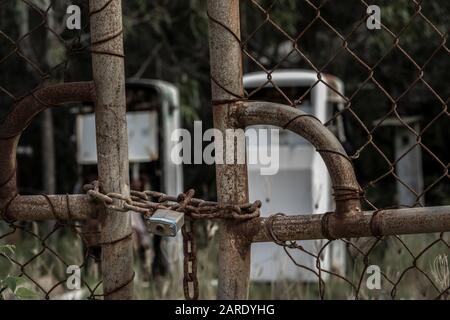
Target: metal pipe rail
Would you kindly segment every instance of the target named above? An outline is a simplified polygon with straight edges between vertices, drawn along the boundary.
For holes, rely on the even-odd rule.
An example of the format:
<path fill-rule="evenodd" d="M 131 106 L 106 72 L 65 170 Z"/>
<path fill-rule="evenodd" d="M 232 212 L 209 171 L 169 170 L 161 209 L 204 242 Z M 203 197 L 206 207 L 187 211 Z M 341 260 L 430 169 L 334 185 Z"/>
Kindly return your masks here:
<path fill-rule="evenodd" d="M 9 221 L 30 221 L 59 220 L 81 220 L 94 219 L 98 217 L 98 208 L 96 204 L 89 195 L 83 194 L 77 194 L 73 195 L 21 195 L 17 196 L 11 201 L 5 205 L 3 202 L 0 202 L 0 218 Z"/>
<path fill-rule="evenodd" d="M 333 238 L 345 238 L 410 234 L 444 232 L 450 230 L 450 206 L 437 206 L 435 207 L 423 207 L 396 209 L 390 209 L 375 211 L 364 211 L 360 214 L 341 219 L 332 214 L 312 214 L 281 216 L 270 218 L 257 218 L 235 225 L 236 231 L 243 235 L 250 242 L 270 242 L 274 239 L 268 232 L 267 225 L 271 224 L 274 235 L 281 241 L 296 240 L 322 239 L 328 237 L 324 232 L 324 226 L 328 228 L 329 235 Z M 95 219 L 98 215 L 97 205 L 89 195 L 79 194 L 81 195 L 51 195 L 46 197 L 38 195 L 32 196 L 18 196 L 10 203 L 7 212 L 3 212 L 7 220 L 24 221 L 35 221 L 56 219 L 63 220 L 78 220 Z"/>
<path fill-rule="evenodd" d="M 280 104 L 267 102 L 249 101 L 244 101 L 242 105 L 233 109 L 233 116 L 241 127 L 253 125 L 272 125 L 295 132 L 304 138 L 313 145 L 320 154 L 325 163 L 331 178 L 336 206 L 336 214 L 344 218 L 361 212 L 360 197 L 361 189 L 357 181 L 351 161 L 337 138 L 315 117 L 295 108 Z"/>
<path fill-rule="evenodd" d="M 347 217 L 343 220 L 332 214 L 295 215 L 291 216 L 276 216 L 272 218 L 257 218 L 240 225 L 239 229 L 247 234 L 250 242 L 269 242 L 274 240 L 272 235 L 268 231 L 268 224 L 270 224 L 274 235 L 279 241 L 300 240 L 352 238 L 379 236 L 414 234 L 426 233 L 445 232 L 450 230 L 450 206 L 438 206 L 434 207 L 425 207 L 379 210 L 380 211 L 364 211 L 360 214 Z M 323 232 L 326 227 L 327 232 Z"/>
<path fill-rule="evenodd" d="M 97 92 L 95 113 L 98 177 L 102 190 L 106 192 L 116 192 L 128 197 L 130 191 L 126 110 L 124 53 L 123 43 L 122 4 L 121 0 L 89 0 L 93 79 Z M 105 299 L 133 299 L 134 282 L 131 217 L 130 213 L 122 213 L 106 208 L 100 214 L 101 236 L 102 250 L 101 254 L 102 282 Z"/>
<path fill-rule="evenodd" d="M 92 82 L 74 82 L 54 85 L 39 89 L 23 98 L 14 104 L 13 109 L 6 117 L 4 121 L 0 125 L 0 207 L 3 207 L 17 195 L 16 168 L 16 150 L 21 134 L 28 126 L 34 117 L 42 111 L 48 108 L 57 106 L 71 102 L 95 102 L 95 90 Z"/>
<path fill-rule="evenodd" d="M 212 99 L 216 102 L 213 110 L 214 126 L 225 135 L 227 129 L 235 128 L 234 117 L 229 113 L 230 109 L 235 103 L 236 97 L 242 97 L 244 93 L 242 74 L 242 63 L 241 48 L 238 39 L 240 39 L 239 0 L 224 1 L 220 0 L 208 0 L 207 7 L 209 18 L 209 37 Z M 220 225 L 219 231 L 218 280 L 218 299 L 246 299 L 248 295 L 250 268 L 250 244 L 239 234 L 235 232 L 237 221 L 223 221 Z M 231 164 L 216 164 L 216 174 L 217 196 L 219 203 L 227 203 L 240 204 L 248 202 L 248 186 L 247 167 L 246 163 L 240 164 L 236 161 L 238 157 L 237 147 L 232 154 L 224 154 L 224 157 L 236 160 Z"/>

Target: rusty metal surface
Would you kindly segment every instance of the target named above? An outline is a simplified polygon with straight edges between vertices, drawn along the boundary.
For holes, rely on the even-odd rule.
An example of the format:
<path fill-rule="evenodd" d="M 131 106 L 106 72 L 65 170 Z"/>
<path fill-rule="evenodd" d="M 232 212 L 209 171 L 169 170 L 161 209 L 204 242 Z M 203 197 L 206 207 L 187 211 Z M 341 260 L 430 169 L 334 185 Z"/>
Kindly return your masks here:
<path fill-rule="evenodd" d="M 258 212 L 253 210 L 254 204 L 243 205 L 237 214 L 229 214 L 230 208 L 221 206 L 214 202 L 193 198 L 181 209 L 192 219 L 231 219 L 244 222 L 235 228 L 252 242 L 260 242 L 273 241 L 273 236 L 283 241 L 294 240 L 322 239 L 330 236 L 334 238 L 344 238 L 441 232 L 450 231 L 450 206 L 445 206 L 421 208 L 390 209 L 374 211 L 366 211 L 342 221 L 332 215 L 325 219 L 326 214 L 307 214 L 287 216 L 273 214 L 273 218 L 258 218 Z M 98 205 L 107 206 L 109 202 L 104 199 L 113 199 L 106 195 L 100 196 L 87 193 L 87 195 L 52 195 L 18 196 L 10 204 L 7 211 L 2 212 L 4 218 L 8 220 L 27 221 L 54 220 L 83 220 L 97 217 Z M 136 202 L 136 212 L 147 215 L 150 209 L 138 210 L 150 206 L 152 211 L 160 208 L 178 210 L 180 198 L 153 191 L 137 192 L 131 194 L 151 194 L 158 199 L 154 202 L 148 200 Z M 126 208 L 112 208 L 117 211 L 124 212 L 132 209 L 125 205 Z M 329 234 L 324 234 L 324 223 L 327 223 Z M 268 232 L 268 224 L 272 225 L 273 235 Z M 175 203 L 168 207 L 162 204 L 168 201 Z M 93 203 L 93 199 L 100 201 Z"/>
<path fill-rule="evenodd" d="M 20 1 L 0 4 L 2 14 L 11 14 L 7 19 L 10 23 L 2 20 L 0 28 L 0 36 L 2 44 L 0 96 L 2 116 L 0 127 L 0 210 L 3 218 L 0 224 L 0 246 L 6 244 L 16 246 L 15 254 L 5 266 L 5 255 L 0 255 L 3 271 L 21 278 L 34 293 L 34 299 L 58 299 L 66 289 L 65 282 L 69 275 L 65 273 L 66 266 L 74 264 L 79 265 L 83 273 L 93 271 L 87 267 L 97 264 L 82 226 L 78 221 L 88 218 L 85 214 L 95 214 L 93 204 L 86 195 L 44 195 L 39 185 L 32 187 L 27 183 L 39 181 L 41 175 L 48 177 L 45 171 L 51 160 L 42 147 L 51 135 L 51 121 L 47 121 L 40 128 L 41 134 L 33 138 L 29 154 L 35 170 L 40 160 L 44 161 L 43 171 L 30 172 L 23 163 L 20 171 L 21 179 L 26 178 L 26 183 L 18 187 L 23 193 L 39 195 L 19 195 L 16 181 L 17 157 L 21 157 L 20 150 L 16 153 L 17 145 L 22 134 L 32 124 L 30 132 L 37 129 L 42 116 L 42 111 L 68 103 L 77 102 L 92 102 L 96 99 L 92 82 L 64 82 L 80 79 L 72 73 L 74 69 L 81 70 L 82 60 L 88 63 L 89 49 L 87 41 L 78 37 L 87 29 L 67 33 L 63 16 L 67 8 L 63 1 Z M 101 286 L 94 271 L 91 280 L 81 279 L 85 294 L 79 295 L 77 299 L 86 298 L 94 299 L 102 297 Z M 8 289 L 1 285 L 0 290 L 0 297 L 9 299 Z M 64 149 L 70 145 L 70 141 L 65 141 L 57 147 Z M 56 142 L 62 136 L 58 129 L 53 137 Z M 82 0 L 79 5 L 86 5 L 87 1 Z M 43 159 L 37 159 L 41 150 Z M 21 140 L 21 146 L 29 143 Z M 30 154 L 41 146 L 40 151 Z M 58 114 L 69 114 L 65 110 Z M 57 163 L 62 159 L 53 159 Z M 50 219 L 54 221 L 42 221 Z"/>
<path fill-rule="evenodd" d="M 337 218 L 330 214 L 328 219 L 323 219 L 327 214 L 299 215 L 286 216 L 280 215 L 271 218 L 256 218 L 241 225 L 242 232 L 248 232 L 252 242 L 268 242 L 278 239 L 282 241 L 297 240 L 325 239 L 329 237 L 332 239 L 395 235 L 430 233 L 450 231 L 450 206 L 441 206 L 439 207 L 415 208 L 383 210 L 375 211 L 363 211 L 362 213 L 346 219 L 342 221 L 337 221 Z M 328 234 L 324 233 L 324 223 L 327 223 Z"/>
<path fill-rule="evenodd" d="M 31 221 L 54 220 L 85 220 L 97 217 L 97 205 L 94 203 L 89 195 L 80 194 L 80 195 L 21 195 L 14 198 L 6 208 L 2 208 L 1 217 L 8 221 Z"/>
<path fill-rule="evenodd" d="M 311 1 L 304 1 L 304 6 L 313 11 L 312 22 L 301 30 L 285 31 L 277 19 L 275 11 L 280 2 L 274 1 L 267 8 L 261 1 L 251 0 L 246 2 L 210 0 L 208 6 L 210 37 L 212 91 L 215 126 L 222 130 L 260 123 L 277 125 L 298 133 L 310 141 L 323 156 L 332 177 L 338 213 L 290 216 L 275 214 L 268 218 L 257 218 L 257 212 L 248 212 L 247 174 L 245 165 L 217 165 L 217 185 L 220 204 L 210 203 L 201 209 L 202 199 L 193 199 L 180 208 L 194 219 L 221 219 L 219 265 L 219 299 L 247 298 L 248 286 L 250 242 L 270 241 L 276 243 L 289 255 L 292 248 L 314 259 L 317 268 L 309 269 L 291 257 L 293 263 L 314 275 L 318 285 L 318 297 L 324 299 L 328 280 L 332 288 L 337 282 L 350 288 L 345 297 L 361 298 L 361 287 L 368 264 L 375 262 L 379 252 L 394 248 L 411 259 L 390 274 L 383 272 L 383 283 L 392 288 L 383 297 L 397 298 L 400 285 L 412 274 L 418 287 L 425 282 L 425 289 L 439 299 L 449 297 L 448 282 L 442 286 L 429 267 L 434 254 L 447 255 L 449 247 L 450 211 L 449 206 L 399 209 L 376 209 L 387 205 L 366 191 L 383 188 L 381 182 L 390 177 L 414 194 L 416 201 L 412 206 L 423 206 L 424 196 L 448 182 L 448 161 L 445 153 L 426 142 L 426 136 L 434 126 L 448 118 L 446 94 L 434 88 L 441 79 L 429 79 L 430 61 L 442 63 L 450 54 L 442 25 L 434 24 L 422 1 L 410 1 L 410 15 L 401 31 L 390 30 L 388 26 L 381 25 L 391 43 L 375 65 L 371 65 L 352 45 L 352 34 L 357 33 L 356 27 L 346 34 L 326 19 L 326 2 L 318 6 Z M 131 282 L 133 278 L 129 239 L 127 210 L 148 213 L 160 203 L 134 198 L 127 187 L 128 166 L 126 162 L 123 125 L 123 57 L 120 0 L 91 1 L 92 48 L 94 75 L 101 110 L 98 137 L 101 142 L 101 179 L 105 182 L 104 199 L 98 195 L 49 195 L 23 196 L 17 194 L 15 151 L 21 133 L 36 114 L 48 107 L 71 101 L 95 101 L 92 83 L 70 83 L 45 87 L 51 75 L 22 50 L 34 30 L 28 32 L 15 41 L 1 30 L 0 37 L 12 46 L 12 51 L 0 60 L 3 67 L 9 55 L 16 56 L 37 78 L 41 88 L 23 96 L 9 91 L 6 83 L 0 83 L 0 92 L 15 102 L 15 107 L 0 126 L 0 213 L 8 230 L 0 234 L 1 241 L 22 231 L 40 243 L 39 251 L 25 261 L 13 260 L 21 275 L 29 279 L 48 298 L 63 281 L 46 288 L 31 273 L 33 261 L 48 254 L 65 266 L 69 264 L 54 249 L 50 239 L 60 230 L 65 236 L 72 229 L 82 244 L 84 236 L 75 221 L 96 218 L 99 210 L 105 222 L 102 239 L 99 245 L 103 246 L 105 286 L 103 290 L 107 298 L 132 298 Z M 242 55 L 252 70 L 266 71 L 267 80 L 291 107 L 301 107 L 303 98 L 319 84 L 327 85 L 334 100 L 342 102 L 344 108 L 334 114 L 333 119 L 342 115 L 348 115 L 361 130 L 360 143 L 348 158 L 336 139 L 314 118 L 283 106 L 249 101 L 262 87 L 245 94 L 242 87 Z M 416 190 L 398 176 L 395 170 L 403 155 L 392 159 L 375 138 L 382 125 L 391 121 L 391 116 L 397 127 L 409 130 L 417 139 L 413 147 L 422 148 L 424 152 L 442 172 L 428 181 L 425 190 Z M 304 66 L 317 74 L 317 79 L 300 98 L 285 92 L 272 81 L 271 75 L 294 55 L 300 56 Z M 403 100 L 416 85 L 423 85 L 421 94 L 432 94 L 430 108 L 436 103 L 441 107 L 420 131 L 413 127 L 400 106 Z M 341 53 L 349 55 L 350 61 L 368 73 L 349 93 L 339 92 L 325 73 Z M 307 52 L 301 39 L 313 26 L 321 24 L 330 29 L 330 44 L 334 36 L 339 39 L 333 56 L 323 65 Z M 423 20 L 429 36 L 437 36 L 438 43 L 425 63 L 405 48 L 402 35 L 415 20 Z M 405 85 L 386 88 L 378 76 L 378 70 L 387 66 L 383 60 L 395 49 L 402 58 L 411 62 L 410 68 L 418 73 L 411 79 L 398 75 Z M 273 28 L 285 42 L 292 45 L 292 50 L 270 65 L 259 58 L 267 56 L 267 52 L 257 52 L 260 46 L 252 46 L 252 39 L 259 40 L 264 28 Z M 375 172 L 363 187 L 362 204 L 372 211 L 361 211 L 360 190 L 351 163 L 359 161 L 368 148 L 372 157 L 381 157 L 386 163 L 386 172 Z M 388 101 L 389 108 L 374 124 L 361 115 L 357 99 L 367 84 Z M 199 296 L 196 274 L 195 235 L 191 227 L 185 232 L 185 276 L 184 287 L 187 298 L 195 298 Z M 349 275 L 323 266 L 321 254 L 336 242 L 346 244 L 346 258 L 354 263 L 360 261 L 361 268 Z M 262 16 L 255 30 L 249 27 L 241 42 L 239 3 L 250 13 Z M 51 28 L 50 8 L 54 10 L 54 3 L 45 12 L 27 0 L 23 5 L 42 20 L 42 29 L 58 36 Z M 23 221 L 49 220 L 57 220 L 54 228 L 44 235 L 28 227 Z M 317 252 L 309 252 L 293 240 L 323 239 Z M 421 235 L 414 236 L 415 244 L 410 245 L 400 234 L 439 233 L 431 242 Z M 96 292 L 99 286 L 91 287 L 86 283 L 90 298 L 104 297 Z M 81 265 L 85 266 L 90 252 L 86 248 Z M 107 146 L 112 139 L 118 155 Z M 398 261 L 397 253 L 391 251 L 389 259 Z M 178 201 L 177 197 L 165 196 L 168 201 Z M 100 203 L 91 202 L 92 197 L 99 197 Z M 358 19 L 358 24 L 365 22 L 365 16 Z M 348 237 L 370 237 L 349 240 Z M 68 53 L 73 49 L 65 46 Z"/>
<path fill-rule="evenodd" d="M 116 192 L 128 197 L 130 191 L 126 113 L 125 80 L 123 45 L 122 6 L 121 0 L 89 0 L 93 80 L 95 84 L 96 94 L 95 122 L 96 128 L 98 170 L 98 177 L 104 192 Z M 105 299 L 133 299 L 133 281 L 134 277 L 133 264 L 132 235 L 130 214 L 107 209 L 100 214 L 102 253 L 102 274 Z M 121 199 L 114 202 L 120 203 Z"/>
<path fill-rule="evenodd" d="M 236 226 L 237 231 L 246 236 L 249 242 L 271 242 L 274 237 L 282 241 L 320 239 L 329 237 L 334 238 L 344 238 L 395 235 L 443 232 L 450 230 L 450 206 L 445 206 L 422 208 L 390 209 L 373 211 L 366 211 L 342 221 L 331 214 L 319 214 L 284 216 L 275 214 L 268 218 L 258 218 L 258 212 L 253 210 L 255 204 L 248 204 L 242 207 L 237 215 L 229 214 L 230 208 L 220 206 L 216 202 L 206 201 L 196 198 L 191 198 L 187 204 L 181 210 L 192 219 L 231 219 L 244 222 Z M 105 206 L 113 200 L 107 195 L 100 196 L 87 193 L 87 195 L 54 195 L 18 196 L 9 205 L 7 211 L 2 211 L 3 219 L 22 221 L 59 220 L 83 220 L 97 217 L 98 205 Z M 148 200 L 136 202 L 138 208 L 151 207 L 151 211 L 161 208 L 179 210 L 180 197 L 169 196 L 155 191 L 137 192 L 131 194 L 150 195 L 158 199 L 153 202 Z M 113 208 L 112 210 L 123 212 L 133 209 L 126 206 L 126 208 Z M 136 211 L 148 215 L 149 209 L 141 210 Z M 327 223 L 328 234 L 324 233 L 324 223 Z M 163 205 L 168 201 L 172 202 L 171 206 Z M 269 224 L 274 234 L 270 233 Z"/>
<path fill-rule="evenodd" d="M 212 94 L 213 100 L 222 101 L 232 100 L 243 96 L 242 71 L 242 57 L 239 42 L 235 41 L 240 38 L 240 25 L 239 0 L 222 1 L 218 0 L 208 0 L 207 8 L 207 12 L 209 19 L 209 38 Z"/>
<path fill-rule="evenodd" d="M 104 194 L 88 185 L 87 189 L 88 195 L 20 196 L 11 202 L 6 212 L 1 212 L 6 220 L 28 220 L 55 219 L 61 222 L 67 220 L 79 220 L 97 217 L 96 213 L 103 207 L 123 214 L 133 208 L 142 214 L 147 215 L 162 208 L 184 212 L 188 217 L 189 226 L 183 228 L 185 258 L 184 263 L 185 274 L 183 284 L 186 299 L 197 299 L 199 295 L 195 235 L 192 223 L 197 219 L 233 219 L 233 232 L 241 235 L 241 239 L 244 243 L 257 242 L 274 242 L 286 249 L 303 249 L 295 240 L 328 239 L 329 243 L 335 239 L 344 238 L 373 237 L 379 240 L 381 236 L 410 234 L 444 232 L 450 230 L 450 206 L 366 211 L 359 214 L 346 215 L 344 219 L 332 213 L 291 216 L 276 213 L 267 218 L 257 218 L 260 202 L 238 206 L 217 204 L 219 203 L 193 198 L 194 190 L 189 191 L 176 197 L 153 191 L 138 192 L 132 190 L 130 198 L 114 193 Z M 124 201 L 124 205 L 120 207 L 113 205 L 113 199 L 120 199 Z M 343 278 L 344 276 L 329 270 L 318 268 L 323 272 Z M 231 214 L 227 210 L 236 212 Z"/>
<path fill-rule="evenodd" d="M 12 112 L 10 112 L 0 126 L 0 150 L 2 150 L 0 157 L 0 207 L 4 207 L 18 192 L 16 182 L 16 150 L 21 134 L 28 126 L 34 117 L 39 113 L 47 108 L 52 107 L 71 102 L 90 102 L 94 101 L 95 93 L 92 82 L 77 82 L 73 83 L 66 83 L 54 85 L 39 89 L 26 96 L 15 103 Z"/>
<path fill-rule="evenodd" d="M 0 139 L 6 139 L 11 138 L 21 134 L 22 131 L 26 129 L 32 119 L 40 112 L 50 107 L 55 107 L 64 103 L 77 102 L 95 102 L 95 91 L 93 82 L 87 82 L 71 82 L 52 85 L 38 89 L 24 97 L 14 103 L 12 111 L 6 117 L 0 127 Z"/>
<path fill-rule="evenodd" d="M 235 128 L 231 114 L 231 109 L 234 105 L 236 97 L 243 97 L 242 68 L 242 58 L 239 44 L 240 26 L 239 1 L 235 0 L 228 1 L 208 0 L 207 6 L 209 21 L 209 36 L 212 96 L 214 107 L 213 111 L 214 127 L 225 133 L 226 129 Z M 220 225 L 219 234 L 218 299 L 246 299 L 248 295 L 250 268 L 250 243 L 243 238 L 242 234 L 236 233 L 236 221 L 223 221 Z M 247 168 L 245 164 L 216 164 L 216 173 L 217 195 L 219 203 L 239 204 L 248 202 L 248 185 Z M 237 147 L 231 156 L 237 162 Z"/>
<path fill-rule="evenodd" d="M 449 119 L 447 79 L 436 72 L 445 65 L 448 70 L 449 52 L 447 37 L 448 22 L 446 9 L 437 7 L 425 1 L 390 2 L 379 6 L 382 12 L 395 7 L 399 9 L 393 16 L 382 18 L 379 31 L 366 28 L 370 3 L 355 0 L 348 20 L 336 19 L 337 7 L 347 11 L 346 6 L 330 1 L 263 2 L 256 0 L 241 2 L 243 27 L 241 40 L 235 37 L 241 46 L 246 73 L 257 73 L 265 79 L 258 86 L 252 87 L 239 100 L 254 100 L 269 99 L 300 109 L 309 109 L 321 88 L 326 88 L 327 96 L 342 104 L 325 119 L 321 118 L 329 128 L 336 129 L 337 121 L 344 121 L 346 137 L 338 137 L 345 140 L 349 158 L 353 164 L 362 190 L 360 197 L 363 213 L 347 215 L 342 208 L 345 218 L 339 220 L 337 215 L 330 213 L 320 217 L 311 216 L 294 218 L 277 215 L 272 218 L 275 230 L 278 223 L 283 226 L 280 234 L 303 236 L 300 232 L 325 238 L 344 237 L 336 240 L 316 240 L 317 247 L 310 251 L 300 242 L 273 240 L 299 270 L 299 274 L 307 276 L 317 283 L 317 291 L 312 298 L 398 299 L 448 299 L 450 288 L 445 276 L 436 277 L 436 261 L 445 261 L 448 265 L 449 239 L 447 211 L 448 199 L 448 154 L 446 144 L 446 123 Z M 276 81 L 276 73 L 294 69 L 306 71 L 311 77 L 310 82 L 303 84 Z M 365 287 L 366 271 L 370 265 L 378 265 L 382 271 L 382 289 L 376 292 Z M 341 248 L 345 259 L 345 267 L 338 272 L 330 259 L 329 264 L 323 260 L 335 245 Z M 282 21 L 287 10 L 295 10 L 298 14 L 289 15 L 295 22 Z M 436 233 L 407 236 L 397 235 L 421 230 Z M 329 73 L 341 81 L 342 88 L 338 89 L 330 81 Z M 245 222 L 248 227 L 253 226 L 255 235 L 262 227 L 257 222 Z M 385 45 L 381 51 L 373 37 L 379 37 Z M 368 237 L 347 240 L 347 235 Z M 419 207 L 429 206 L 421 215 Z M 372 231 L 368 229 L 368 216 L 371 220 Z M 404 173 L 409 164 L 409 175 Z M 381 233 L 389 236 L 373 236 Z M 408 210 L 415 214 L 407 215 Z"/>
<path fill-rule="evenodd" d="M 163 193 L 149 190 L 145 191 L 131 191 L 129 196 L 116 193 L 102 193 L 100 185 L 96 180 L 92 184 L 85 185 L 84 189 L 91 198 L 101 204 L 106 209 L 118 212 L 134 211 L 144 215 L 145 219 L 149 219 L 160 210 L 171 210 L 179 212 L 183 212 L 186 216 L 185 223 L 182 228 L 184 257 L 184 274 L 183 283 L 185 298 L 189 300 L 194 300 L 199 298 L 199 286 L 197 276 L 197 254 L 194 223 L 195 220 L 204 219 L 222 219 L 224 224 L 232 224 L 228 221 L 232 221 L 233 228 L 236 222 L 250 220 L 259 216 L 260 212 L 261 202 L 256 200 L 254 203 L 240 203 L 240 204 L 206 201 L 193 197 L 195 193 L 193 189 L 188 190 L 186 193 L 182 193 L 177 196 L 170 196 Z M 244 233 L 238 233 L 240 238 L 244 240 L 242 244 L 249 245 L 250 243 Z M 114 199 L 123 201 L 118 205 L 114 203 Z"/>
<path fill-rule="evenodd" d="M 311 143 L 321 155 L 326 165 L 332 181 L 333 193 L 336 204 L 336 214 L 342 218 L 356 214 L 361 211 L 360 196 L 361 189 L 356 178 L 352 163 L 338 139 L 315 117 L 305 113 L 301 110 L 284 105 L 266 102 L 248 101 L 244 101 L 241 107 L 235 109 L 235 116 L 237 120 L 242 126 L 261 125 L 272 125 L 293 131 L 303 137 Z"/>
<path fill-rule="evenodd" d="M 168 195 L 164 193 L 156 191 L 148 190 L 141 191 L 131 190 L 129 196 L 116 193 L 102 193 L 98 182 L 94 181 L 83 188 L 90 197 L 107 208 L 115 211 L 122 212 L 132 211 L 150 217 L 159 209 L 184 212 L 189 218 L 197 220 L 207 219 L 211 220 L 216 219 L 248 220 L 259 216 L 260 212 L 261 202 L 257 201 L 250 203 L 243 203 L 237 205 L 212 201 L 207 201 L 193 197 L 195 193 L 193 189 L 188 190 L 186 193 L 182 193 L 176 196 Z M 119 205 L 114 204 L 114 200 L 123 200 Z"/>
<path fill-rule="evenodd" d="M 360 214 L 342 220 L 330 213 L 320 214 L 307 214 L 288 216 L 274 214 L 267 218 L 259 218 L 259 202 L 244 204 L 240 206 L 222 206 L 217 203 L 191 197 L 183 206 L 180 201 L 184 200 L 186 195 L 171 196 L 155 191 L 132 191 L 130 199 L 113 194 L 91 193 L 92 189 L 88 188 L 87 195 L 54 195 L 18 196 L 9 205 L 7 211 L 2 211 L 3 218 L 10 220 L 24 221 L 57 220 L 82 220 L 96 218 L 99 205 L 121 212 L 134 211 L 147 216 L 158 209 L 182 210 L 192 220 L 205 219 L 229 219 L 243 222 L 234 226 L 238 232 L 247 237 L 247 241 L 258 242 L 273 241 L 273 236 L 282 241 L 293 240 L 323 239 L 330 237 L 334 239 L 424 233 L 444 232 L 450 230 L 450 206 L 420 208 L 391 209 L 372 211 L 364 211 Z M 125 200 L 123 207 L 112 207 L 113 198 Z M 328 229 L 328 233 L 324 233 L 324 228 Z"/>

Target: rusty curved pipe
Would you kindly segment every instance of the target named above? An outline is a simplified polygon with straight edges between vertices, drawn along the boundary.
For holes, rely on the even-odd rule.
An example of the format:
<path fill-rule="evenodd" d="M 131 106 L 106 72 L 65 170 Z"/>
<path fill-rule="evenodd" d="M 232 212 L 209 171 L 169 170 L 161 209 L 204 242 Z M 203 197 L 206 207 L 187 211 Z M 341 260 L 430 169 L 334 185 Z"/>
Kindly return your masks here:
<path fill-rule="evenodd" d="M 336 212 L 337 217 L 342 217 L 361 213 L 360 195 L 361 189 L 357 181 L 351 161 L 339 141 L 318 119 L 313 116 L 309 115 L 298 109 L 276 103 L 253 101 L 246 101 L 235 109 L 235 118 L 238 122 L 239 126 L 244 127 L 252 125 L 274 125 L 295 132 L 310 142 L 317 150 L 321 155 L 326 165 L 332 181 L 333 193 L 336 204 Z"/>
<path fill-rule="evenodd" d="M 47 108 L 70 102 L 95 102 L 95 91 L 93 82 L 73 82 L 53 85 L 36 90 L 15 103 L 12 111 L 7 115 L 5 119 L 0 125 L 0 207 L 2 207 L 10 202 L 17 194 L 16 170 L 16 150 L 21 134 L 28 126 L 35 116 Z"/>

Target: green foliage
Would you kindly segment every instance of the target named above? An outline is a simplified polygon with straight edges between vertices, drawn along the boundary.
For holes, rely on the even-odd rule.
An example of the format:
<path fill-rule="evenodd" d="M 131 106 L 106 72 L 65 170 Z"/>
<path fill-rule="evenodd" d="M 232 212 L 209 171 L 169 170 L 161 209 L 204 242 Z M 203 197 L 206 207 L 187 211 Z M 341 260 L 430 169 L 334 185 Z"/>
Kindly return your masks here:
<path fill-rule="evenodd" d="M 14 294 L 17 298 L 22 299 L 32 299 L 37 297 L 37 294 L 33 291 L 25 287 L 18 287 L 14 292 Z"/>
<path fill-rule="evenodd" d="M 3 297 L 3 291 L 9 290 L 16 298 L 21 299 L 31 299 L 37 297 L 36 293 L 30 289 L 24 286 L 27 282 L 23 276 L 13 276 L 8 275 L 4 279 L 0 279 L 0 301 Z M 11 262 L 11 257 L 15 252 L 15 245 L 0 245 L 0 257 L 5 258 Z"/>
<path fill-rule="evenodd" d="M 14 296 L 19 299 L 32 299 L 37 298 L 37 294 L 35 292 L 28 288 L 24 286 L 26 284 L 26 280 L 22 277 L 19 277 L 9 276 L 5 279 L 0 281 L 0 286 L 2 287 L 2 291 L 6 290 L 4 289 L 9 289 Z"/>
<path fill-rule="evenodd" d="M 8 245 L 0 245 L 0 255 L 10 260 L 10 255 L 13 255 L 15 251 L 15 247 L 14 245 L 10 245 L 6 244 Z"/>
<path fill-rule="evenodd" d="M 0 287 L 9 289 L 14 296 L 19 299 L 29 299 L 36 298 L 37 296 L 35 292 L 34 292 L 30 289 L 24 286 L 22 286 L 26 284 L 26 279 L 25 281 L 24 277 L 19 277 L 9 276 L 5 278 L 6 279 L 0 281 Z"/>

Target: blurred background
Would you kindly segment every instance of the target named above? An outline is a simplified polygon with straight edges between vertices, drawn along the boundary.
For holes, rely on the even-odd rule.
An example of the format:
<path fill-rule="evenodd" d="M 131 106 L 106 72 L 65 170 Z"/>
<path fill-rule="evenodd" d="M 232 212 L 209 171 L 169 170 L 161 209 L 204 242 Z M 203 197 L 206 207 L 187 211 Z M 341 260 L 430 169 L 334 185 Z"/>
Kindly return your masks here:
<path fill-rule="evenodd" d="M 364 210 L 409 206 L 437 206 L 450 204 L 450 183 L 448 171 L 450 160 L 450 116 L 448 112 L 450 52 L 446 44 L 450 22 L 450 3 L 444 0 L 346 1 L 249 1 L 241 1 L 241 32 L 244 74 L 263 72 L 274 90 L 268 94 L 251 87 L 245 93 L 249 99 L 266 99 L 302 108 L 302 102 L 317 82 L 295 91 L 270 82 L 270 74 L 278 70 L 301 69 L 335 76 L 343 83 L 342 108 L 335 109 L 327 124 L 332 127 L 336 119 L 341 119 L 345 136 L 343 143 L 354 164 L 358 180 L 364 191 Z M 180 111 L 180 126 L 193 132 L 194 120 L 202 120 L 204 130 L 212 127 L 208 37 L 208 20 L 205 1 L 136 0 L 123 2 L 123 14 L 126 76 L 130 84 L 126 91 L 129 111 L 159 111 L 156 122 L 162 126 L 161 108 L 165 98 Z M 0 122 L 8 113 L 16 100 L 38 87 L 53 83 L 92 80 L 89 44 L 88 1 L 0 0 Z M 294 281 L 281 278 L 253 282 L 249 298 L 285 299 L 354 298 L 356 287 L 368 277 L 364 271 L 368 264 L 377 264 L 383 271 L 382 290 L 361 289 L 360 299 L 446 298 L 449 284 L 447 255 L 449 251 L 448 234 L 433 234 L 383 238 L 358 242 L 343 241 L 346 281 L 334 276 L 325 281 L 325 294 L 318 281 Z M 0 245 L 15 244 L 10 253 L 4 246 L 0 260 L 0 279 L 22 274 L 25 264 L 27 276 L 21 280 L 33 298 L 84 298 L 92 293 L 82 289 L 76 297 L 58 284 L 66 278 L 64 264 L 83 264 L 83 273 L 94 292 L 99 279 L 98 252 L 81 241 L 79 234 L 68 227 L 60 227 L 52 234 L 52 224 L 30 222 L 13 225 L 1 222 L 0 227 Z M 54 108 L 39 115 L 22 135 L 18 152 L 18 180 L 21 194 L 60 194 L 80 192 L 81 184 L 96 178 L 95 162 L 82 161 L 77 133 L 77 119 L 92 112 L 92 106 L 71 105 L 67 108 Z M 153 239 L 141 229 L 137 231 L 135 284 L 138 298 L 183 298 L 179 274 L 166 271 L 172 258 L 167 258 L 161 239 Z M 209 221 L 196 224 L 199 247 L 199 278 L 202 298 L 213 299 L 217 288 L 217 224 Z M 211 165 L 184 165 L 172 189 L 176 192 L 192 188 L 204 199 L 215 199 L 215 168 Z M 170 188 L 164 175 L 165 165 L 160 156 L 139 161 L 130 174 L 135 188 Z M 81 7 L 82 30 L 68 30 L 66 9 L 71 3 Z M 367 30 L 367 4 L 381 7 L 381 30 Z M 146 79 L 158 80 L 176 90 L 180 99 L 156 94 L 155 83 L 147 84 Z M 5 284 L 1 293 L 6 299 L 14 296 Z M 409 165 L 414 168 L 402 173 L 399 164 L 404 159 L 403 169 Z M 159 136 L 159 149 L 163 148 L 165 138 Z M 18 262 L 13 264 L 7 256 Z"/>

